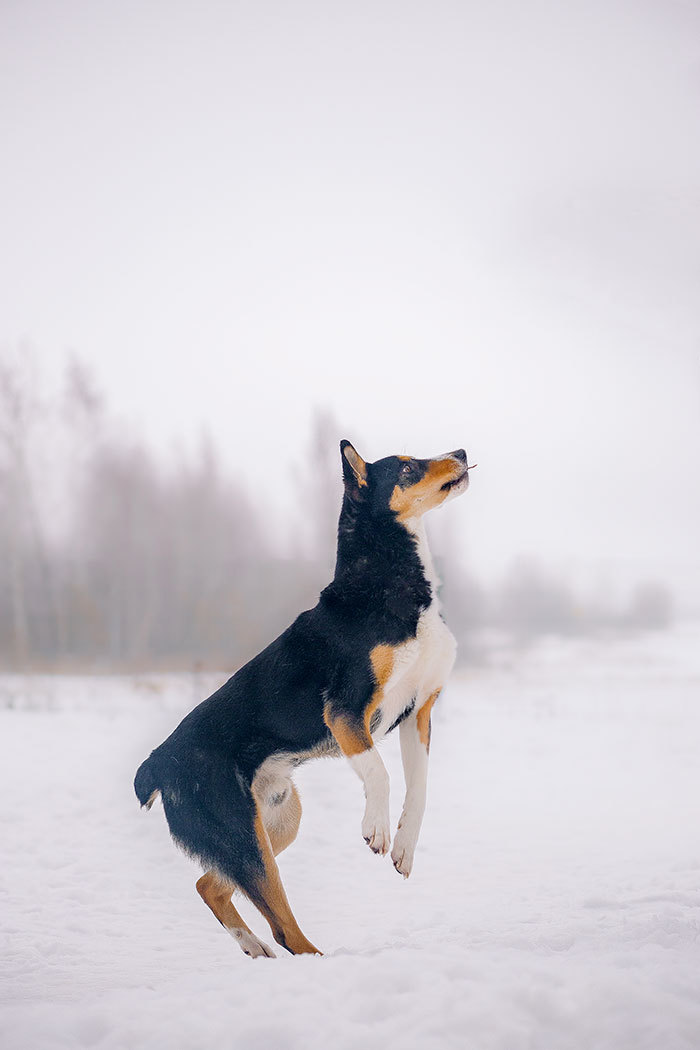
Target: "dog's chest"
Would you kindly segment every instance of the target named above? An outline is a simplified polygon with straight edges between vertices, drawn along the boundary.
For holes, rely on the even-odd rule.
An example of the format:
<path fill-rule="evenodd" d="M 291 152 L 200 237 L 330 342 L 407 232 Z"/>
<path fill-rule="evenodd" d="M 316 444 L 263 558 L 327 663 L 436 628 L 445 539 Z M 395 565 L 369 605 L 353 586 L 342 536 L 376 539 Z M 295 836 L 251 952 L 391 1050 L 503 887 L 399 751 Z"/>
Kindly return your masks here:
<path fill-rule="evenodd" d="M 397 647 L 394 652 L 394 662 L 390 676 L 384 688 L 384 695 L 378 709 L 380 720 L 373 731 L 374 736 L 383 734 L 414 700 L 418 707 L 436 690 L 443 686 L 453 666 L 456 652 L 456 641 L 440 614 L 440 608 L 437 592 L 439 584 L 428 549 L 425 532 L 418 533 L 418 549 L 432 593 L 432 603 L 420 614 L 415 637 Z"/>

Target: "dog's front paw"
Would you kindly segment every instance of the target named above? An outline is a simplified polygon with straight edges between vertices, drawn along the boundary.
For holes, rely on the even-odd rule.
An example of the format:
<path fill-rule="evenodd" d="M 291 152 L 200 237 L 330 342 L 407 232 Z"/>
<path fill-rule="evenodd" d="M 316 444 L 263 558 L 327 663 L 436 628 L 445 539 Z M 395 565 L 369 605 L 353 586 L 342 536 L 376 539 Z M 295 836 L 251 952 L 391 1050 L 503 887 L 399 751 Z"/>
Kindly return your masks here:
<path fill-rule="evenodd" d="M 407 879 L 411 872 L 413 864 L 415 847 L 415 841 L 411 840 L 408 835 L 405 835 L 400 824 L 394 840 L 393 848 L 391 854 L 393 864 L 397 872 Z"/>
<path fill-rule="evenodd" d="M 384 819 L 377 819 L 375 815 L 366 813 L 362 825 L 362 834 L 366 842 L 372 851 L 377 854 L 384 855 L 388 852 L 391 844 L 390 826 L 388 816 Z"/>

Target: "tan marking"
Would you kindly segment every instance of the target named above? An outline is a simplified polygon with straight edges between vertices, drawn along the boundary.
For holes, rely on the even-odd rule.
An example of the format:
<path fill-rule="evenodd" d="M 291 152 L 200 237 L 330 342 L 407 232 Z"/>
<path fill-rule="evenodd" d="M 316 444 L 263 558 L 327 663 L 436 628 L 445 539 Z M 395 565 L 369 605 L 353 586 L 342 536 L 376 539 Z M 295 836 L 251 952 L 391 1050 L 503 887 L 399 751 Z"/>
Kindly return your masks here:
<path fill-rule="evenodd" d="M 371 739 L 371 735 L 369 729 L 372 717 L 382 702 L 386 685 L 390 678 L 395 662 L 395 651 L 393 647 L 388 645 L 377 645 L 370 652 L 370 661 L 377 686 L 364 713 L 364 720 L 367 736 Z"/>
<path fill-rule="evenodd" d="M 371 748 L 373 743 L 370 731 L 370 724 L 373 715 L 382 702 L 385 687 L 391 675 L 395 660 L 395 649 L 388 645 L 377 645 L 370 652 L 370 662 L 376 686 L 362 715 L 362 722 L 345 713 L 333 714 L 331 701 L 326 702 L 323 715 L 324 720 L 344 755 L 348 757 L 359 754 Z"/>
<path fill-rule="evenodd" d="M 334 715 L 329 701 L 324 706 L 324 720 L 338 744 L 343 754 L 347 757 L 362 753 L 372 747 L 372 740 L 365 723 L 358 722 L 345 714 Z"/>
<path fill-rule="evenodd" d="M 370 652 L 370 661 L 375 680 L 380 687 L 385 686 L 390 676 L 393 669 L 395 658 L 395 652 L 393 647 L 388 645 L 377 645 Z"/>
<path fill-rule="evenodd" d="M 365 461 L 359 455 L 350 443 L 344 449 L 343 453 L 355 476 L 357 481 L 360 486 L 366 486 L 367 482 L 366 477 L 367 473 L 367 469 Z"/>
<path fill-rule="evenodd" d="M 254 827 L 264 866 L 264 874 L 246 892 L 253 902 L 269 923 L 275 940 L 293 954 L 321 954 L 318 950 L 302 933 L 291 910 L 273 854 L 273 850 L 268 833 L 258 809 L 256 815 Z"/>
<path fill-rule="evenodd" d="M 209 870 L 196 882 L 196 890 L 221 924 L 228 930 L 242 929 L 253 935 L 251 931 L 234 906 L 231 900 L 235 885 L 225 879 L 215 871 Z"/>
<path fill-rule="evenodd" d="M 390 499 L 390 507 L 402 522 L 437 506 L 445 499 L 448 493 L 442 490 L 442 485 L 459 477 L 463 471 L 463 465 L 452 458 L 431 461 L 426 473 L 418 482 L 408 487 L 395 486 Z"/>
<path fill-rule="evenodd" d="M 428 752 L 430 745 L 431 711 L 440 693 L 438 688 L 429 698 L 418 711 L 416 717 L 417 726 L 419 737 Z"/>

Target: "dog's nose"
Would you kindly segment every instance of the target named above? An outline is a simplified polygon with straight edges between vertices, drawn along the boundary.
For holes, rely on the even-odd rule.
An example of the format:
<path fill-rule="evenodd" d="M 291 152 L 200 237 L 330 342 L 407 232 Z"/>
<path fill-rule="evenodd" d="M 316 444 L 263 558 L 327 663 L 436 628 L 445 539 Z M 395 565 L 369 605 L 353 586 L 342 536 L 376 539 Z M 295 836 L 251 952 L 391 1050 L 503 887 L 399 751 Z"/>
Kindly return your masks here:
<path fill-rule="evenodd" d="M 467 452 L 463 449 L 459 449 L 452 452 L 451 455 L 455 458 L 465 463 L 467 462 Z"/>

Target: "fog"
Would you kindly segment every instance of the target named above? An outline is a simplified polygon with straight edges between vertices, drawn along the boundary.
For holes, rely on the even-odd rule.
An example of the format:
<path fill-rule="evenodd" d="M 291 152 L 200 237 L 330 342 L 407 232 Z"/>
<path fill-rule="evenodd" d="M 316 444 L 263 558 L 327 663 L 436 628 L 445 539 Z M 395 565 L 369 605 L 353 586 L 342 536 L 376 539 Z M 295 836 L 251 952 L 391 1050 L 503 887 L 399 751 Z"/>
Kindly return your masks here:
<path fill-rule="evenodd" d="M 8 1050 L 252 1047 L 308 1050 L 382 1045 L 490 1050 L 673 1050 L 698 1046 L 700 719 L 700 306 L 700 5 L 689 0 L 357 0 L 353 4 L 315 0 L 2 0 L 0 14 L 0 788 L 5 853 L 0 920 L 0 1045 Z M 463 447 L 476 467 L 467 493 L 428 515 L 427 530 L 459 661 L 433 711 L 427 808 L 409 882 L 365 847 L 361 783 L 346 760 L 305 762 L 294 775 L 305 809 L 298 839 L 278 859 L 291 907 L 324 958 L 247 960 L 196 897 L 199 864 L 173 849 L 159 804 L 141 813 L 130 787 L 138 764 L 192 709 L 314 601 L 331 576 L 341 491 L 339 440 L 347 437 L 368 462 L 398 452 L 425 458 Z M 275 721 L 240 708 L 199 762 L 198 818 L 210 824 L 230 772 L 240 779 L 264 752 Z M 416 791 L 419 758 L 392 734 L 383 744 L 394 832 Z M 236 899 L 255 935 L 273 942 L 253 902 Z"/>
<path fill-rule="evenodd" d="M 641 585 L 672 592 L 680 615 L 700 606 L 699 376 L 700 178 L 698 11 L 684 3 L 287 5 L 261 4 L 4 4 L 0 16 L 0 117 L 3 147 L 0 345 L 13 376 L 32 358 L 44 435 L 31 469 L 43 540 L 77 522 L 78 483 L 105 448 L 138 449 L 137 462 L 153 459 L 152 484 L 188 473 L 207 447 L 264 540 L 265 563 L 292 566 L 288 596 L 280 604 L 271 593 L 269 629 L 305 602 L 318 577 L 299 566 L 327 564 L 334 498 L 330 471 L 340 437 L 349 437 L 369 460 L 397 451 L 428 457 L 463 445 L 478 464 L 469 493 L 430 522 L 447 584 L 463 594 L 462 611 L 503 590 L 524 565 L 590 608 L 601 593 L 617 618 L 627 616 Z M 79 359 L 106 407 L 99 436 L 84 420 L 46 441 L 64 402 L 66 362 Z M 195 528 L 222 507 L 205 497 L 206 484 L 186 507 Z M 239 529 L 221 565 L 253 557 Z M 6 521 L 28 522 L 7 483 Z M 326 435 L 330 459 L 320 460 L 318 433 Z"/>

